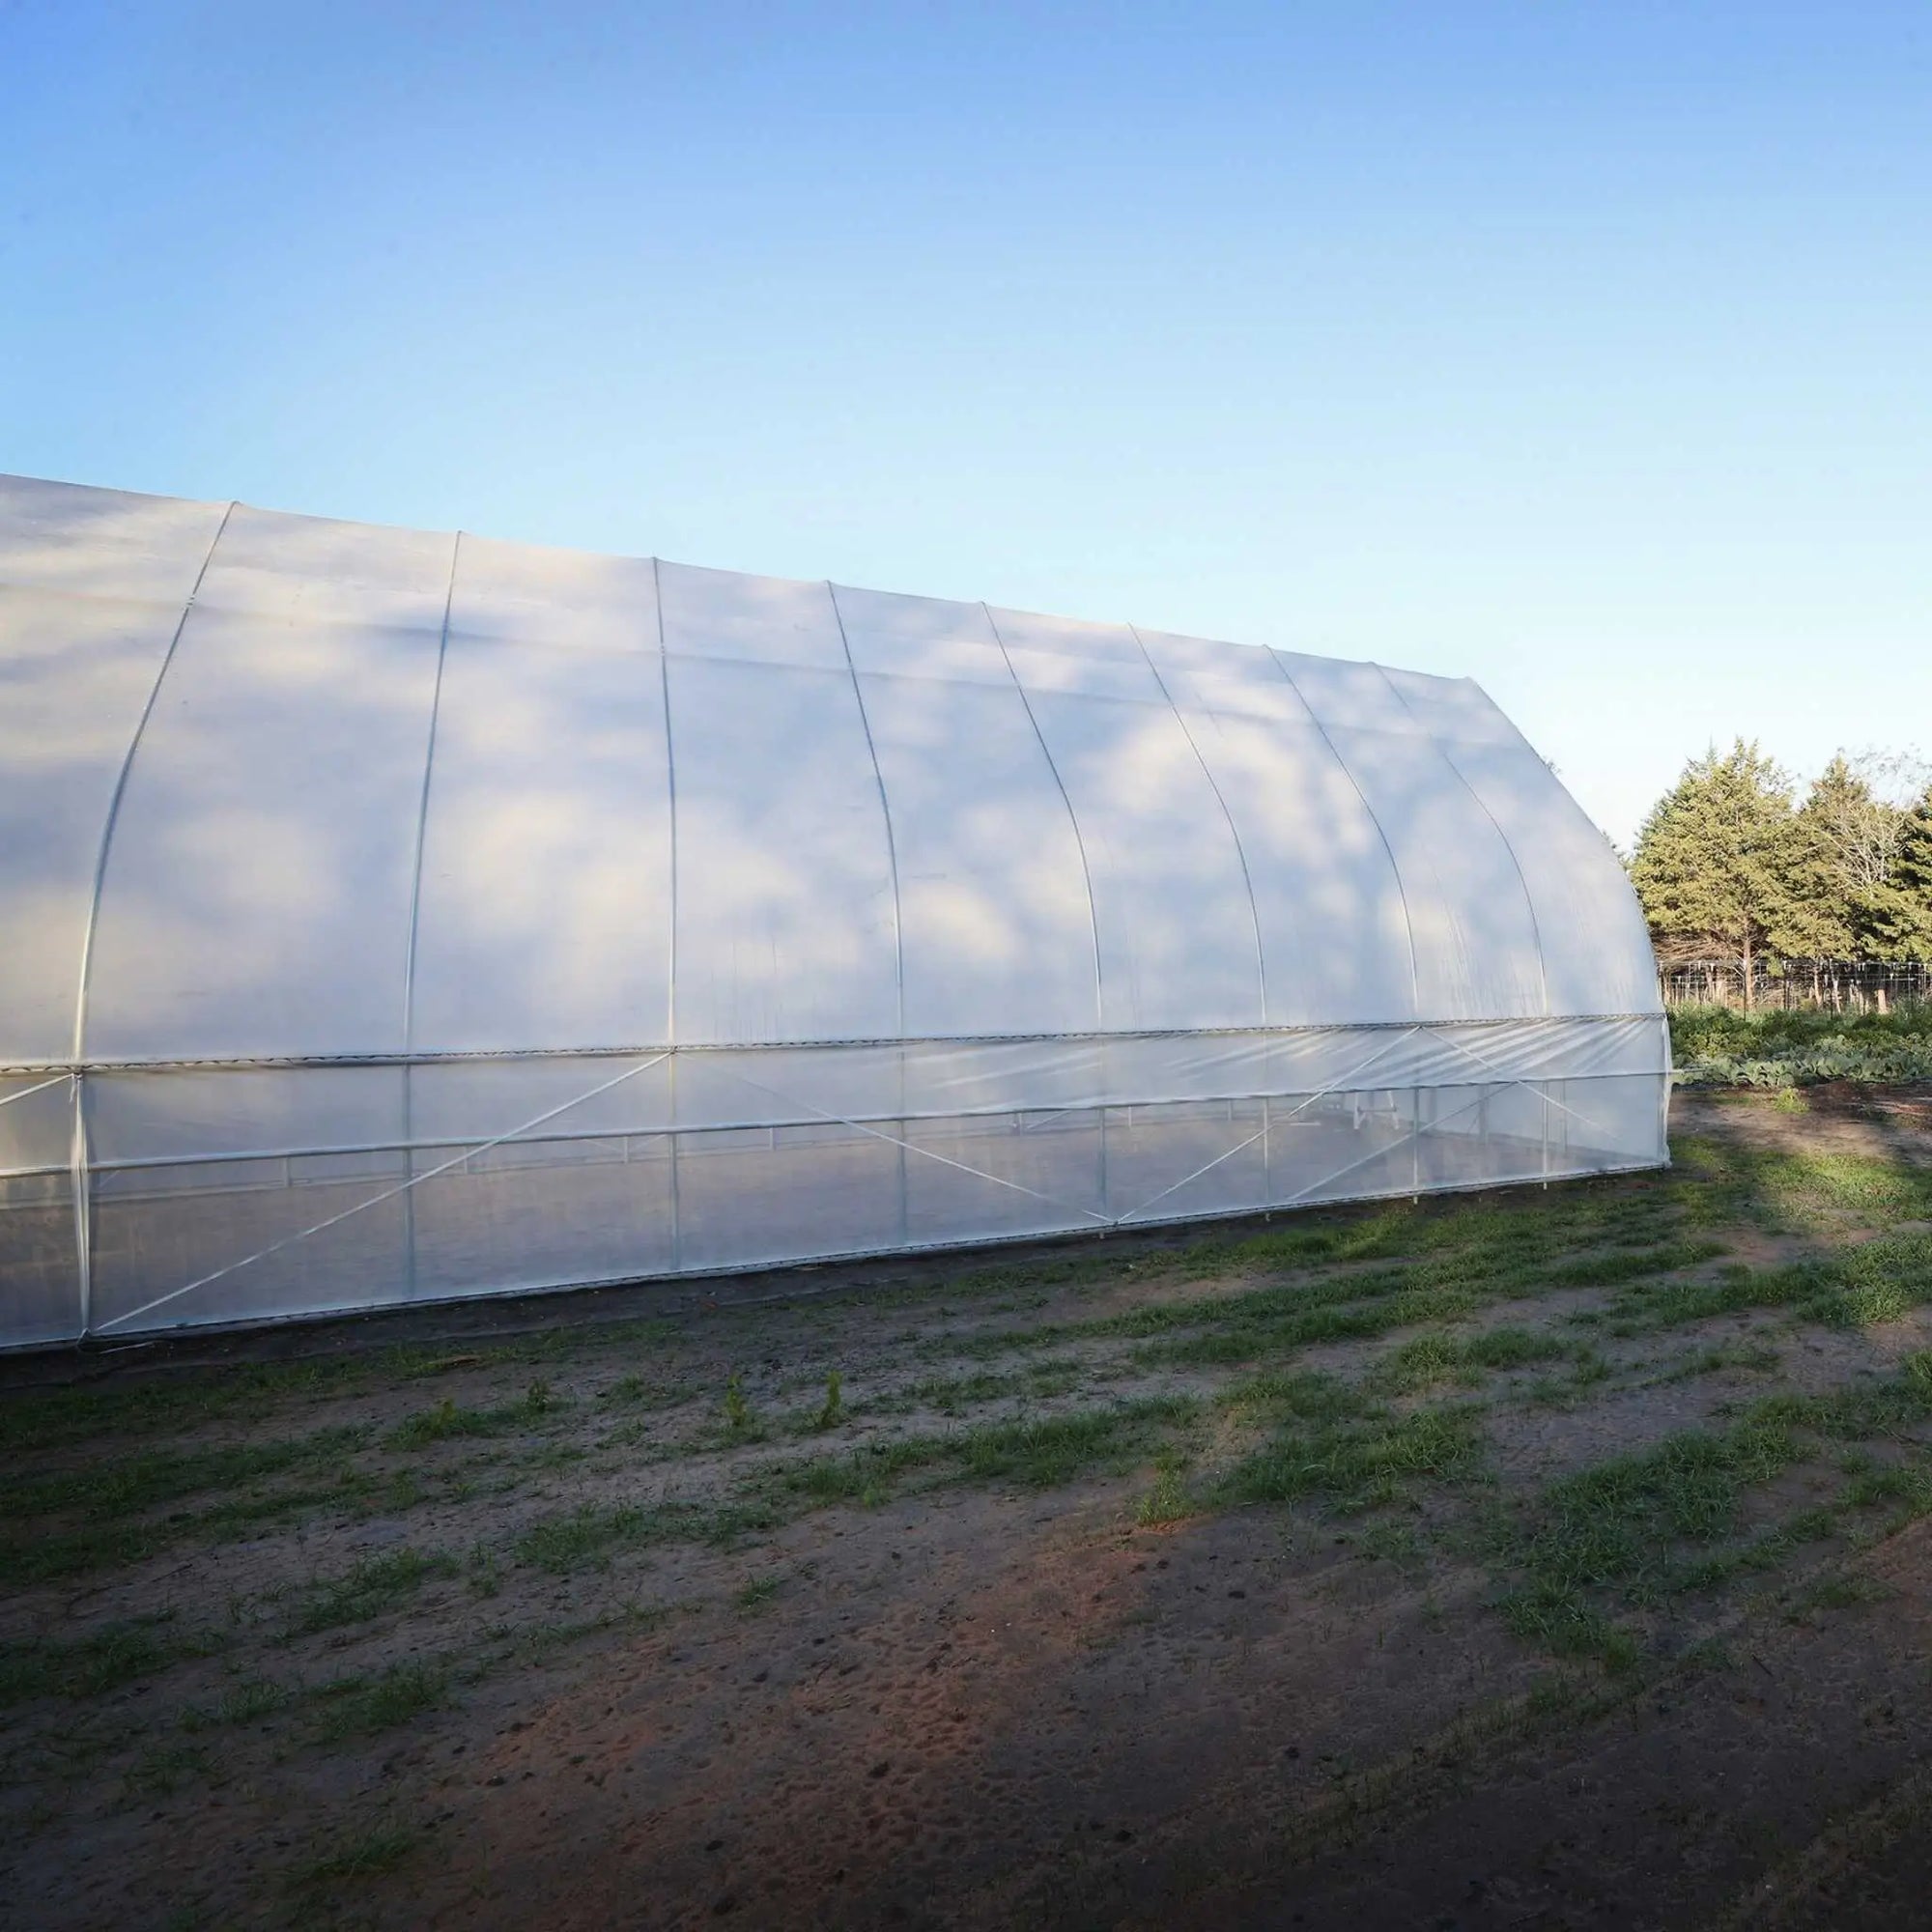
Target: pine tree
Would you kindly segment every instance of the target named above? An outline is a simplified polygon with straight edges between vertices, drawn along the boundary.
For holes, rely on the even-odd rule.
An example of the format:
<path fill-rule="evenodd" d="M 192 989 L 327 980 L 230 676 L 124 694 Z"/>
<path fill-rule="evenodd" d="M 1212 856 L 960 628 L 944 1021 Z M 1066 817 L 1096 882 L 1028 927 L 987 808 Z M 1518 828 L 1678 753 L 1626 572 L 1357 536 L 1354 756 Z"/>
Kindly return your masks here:
<path fill-rule="evenodd" d="M 1714 952 L 1731 954 L 1741 965 L 1747 1009 L 1754 1003 L 1754 961 L 1770 948 L 1807 952 L 1813 933 L 1802 891 L 1806 853 L 1794 817 L 1791 779 L 1754 743 L 1740 739 L 1721 757 L 1715 747 L 1689 764 L 1674 788 L 1652 810 L 1639 835 L 1630 872 L 1653 933 L 1662 941 L 1694 942 Z"/>

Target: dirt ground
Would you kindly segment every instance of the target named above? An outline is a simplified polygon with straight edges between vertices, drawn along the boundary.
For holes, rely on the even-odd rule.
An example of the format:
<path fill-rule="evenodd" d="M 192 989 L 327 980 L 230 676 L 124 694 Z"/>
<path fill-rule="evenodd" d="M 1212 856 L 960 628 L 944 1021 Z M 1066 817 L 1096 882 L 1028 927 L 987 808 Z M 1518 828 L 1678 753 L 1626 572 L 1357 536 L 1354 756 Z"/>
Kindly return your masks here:
<path fill-rule="evenodd" d="M 1671 1172 L 834 1276 L 822 1292 L 735 1302 L 639 1291 L 0 1365 L 0 1923 L 22 1926 L 873 1927 L 1924 1927 L 1932 1866 L 1932 1100 L 1923 1093 L 1822 1088 L 1803 1096 L 1679 1094 Z"/>

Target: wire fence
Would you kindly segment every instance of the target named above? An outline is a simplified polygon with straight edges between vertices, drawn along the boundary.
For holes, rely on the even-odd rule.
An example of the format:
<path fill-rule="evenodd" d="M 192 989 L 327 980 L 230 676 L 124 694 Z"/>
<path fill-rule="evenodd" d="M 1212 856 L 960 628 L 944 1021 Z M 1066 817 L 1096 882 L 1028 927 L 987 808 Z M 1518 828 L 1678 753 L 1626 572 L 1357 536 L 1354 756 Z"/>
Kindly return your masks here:
<path fill-rule="evenodd" d="M 1775 960 L 1754 962 L 1747 1001 L 1744 969 L 1738 959 L 1675 961 L 1659 969 L 1660 985 L 1665 1008 L 1712 1005 L 1761 1009 L 1806 1009 L 1883 1013 L 1913 1005 L 1932 1004 L 1932 962 L 1883 963 L 1834 960 Z"/>

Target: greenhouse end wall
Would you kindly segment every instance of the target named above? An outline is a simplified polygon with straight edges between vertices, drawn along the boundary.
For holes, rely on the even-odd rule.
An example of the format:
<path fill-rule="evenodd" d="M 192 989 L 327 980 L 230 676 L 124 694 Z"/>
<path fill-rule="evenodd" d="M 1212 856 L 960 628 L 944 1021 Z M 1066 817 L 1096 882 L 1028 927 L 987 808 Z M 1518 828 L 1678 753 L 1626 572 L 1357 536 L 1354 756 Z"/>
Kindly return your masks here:
<path fill-rule="evenodd" d="M 0 480 L 0 1343 L 14 1346 L 1033 1236 L 1652 1166 L 1663 1160 L 1669 1050 L 1642 923 L 1614 855 L 1515 729 L 1469 682 L 954 604 L 21 481 Z"/>

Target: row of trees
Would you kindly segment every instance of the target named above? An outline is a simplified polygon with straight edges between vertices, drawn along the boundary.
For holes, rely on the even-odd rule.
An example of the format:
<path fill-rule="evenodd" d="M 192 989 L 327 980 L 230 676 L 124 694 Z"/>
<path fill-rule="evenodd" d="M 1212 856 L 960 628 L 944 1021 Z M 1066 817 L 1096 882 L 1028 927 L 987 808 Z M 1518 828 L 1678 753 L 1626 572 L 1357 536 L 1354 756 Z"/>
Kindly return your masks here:
<path fill-rule="evenodd" d="M 1714 748 L 1691 762 L 1643 824 L 1629 868 L 1662 962 L 1727 957 L 1739 961 L 1748 1000 L 1755 963 L 1765 957 L 1885 961 L 1932 960 L 1932 768 L 1912 754 L 1873 753 L 1834 757 L 1800 802 L 1797 781 L 1755 744 L 1739 739 L 1725 754 Z"/>

